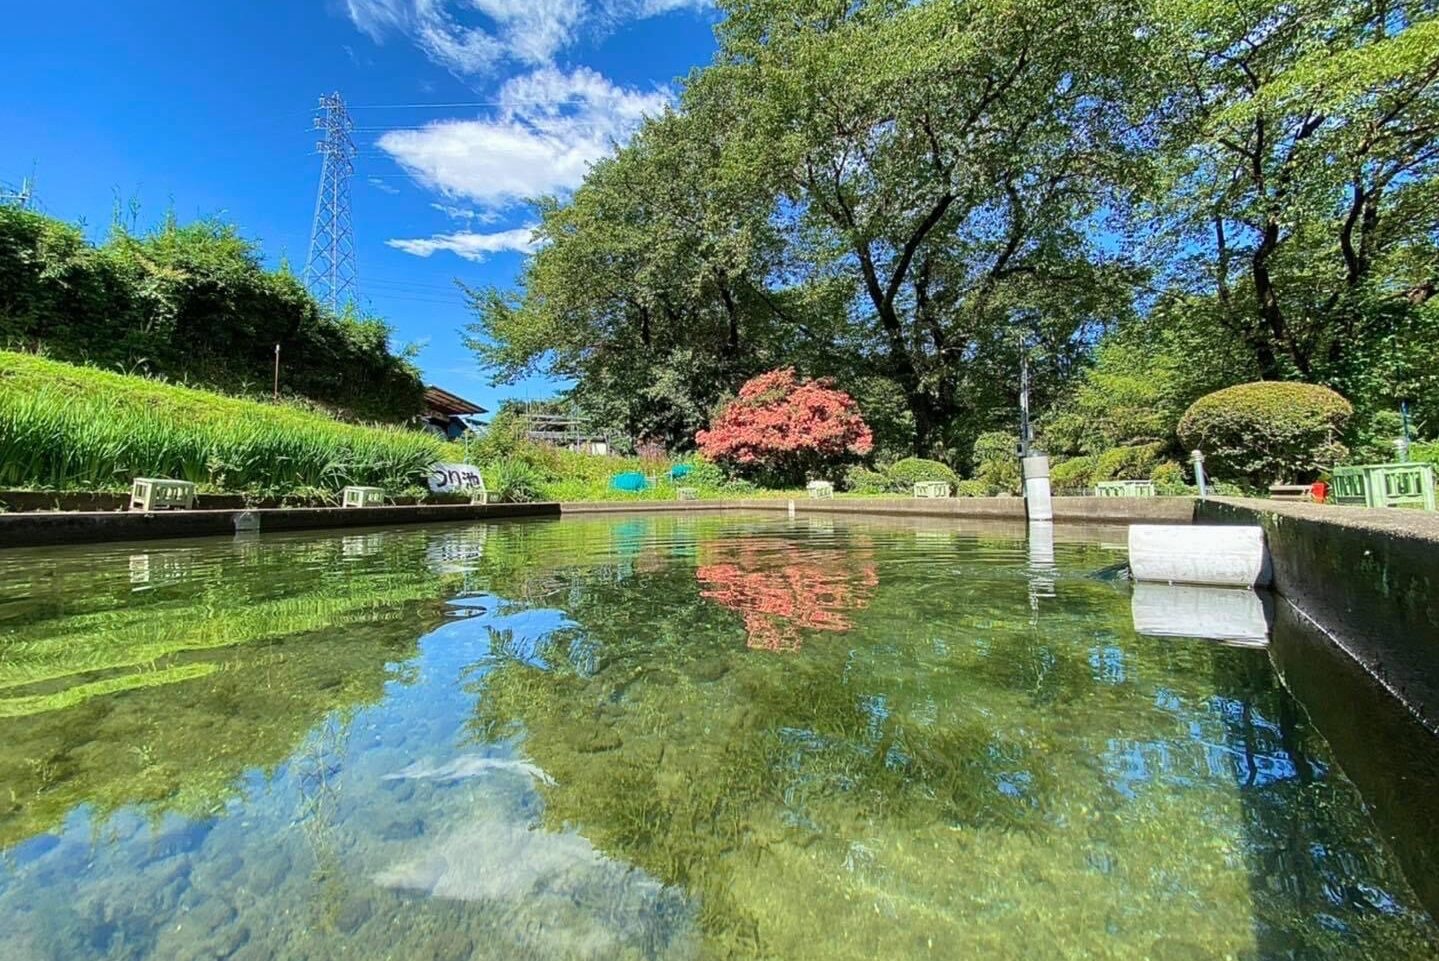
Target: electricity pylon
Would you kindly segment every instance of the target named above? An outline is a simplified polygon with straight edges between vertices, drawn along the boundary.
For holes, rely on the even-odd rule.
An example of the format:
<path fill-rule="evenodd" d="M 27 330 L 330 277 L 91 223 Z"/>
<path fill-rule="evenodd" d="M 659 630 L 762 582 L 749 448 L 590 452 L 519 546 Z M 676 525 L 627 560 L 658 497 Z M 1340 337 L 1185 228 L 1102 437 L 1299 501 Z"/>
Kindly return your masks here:
<path fill-rule="evenodd" d="M 350 183 L 353 174 L 355 151 L 352 135 L 353 123 L 339 92 L 321 97 L 314 126 L 324 134 L 317 147 L 322 163 L 310 244 L 304 272 L 304 282 L 318 302 L 337 314 L 345 305 L 358 301 L 358 285 L 351 205 Z"/>

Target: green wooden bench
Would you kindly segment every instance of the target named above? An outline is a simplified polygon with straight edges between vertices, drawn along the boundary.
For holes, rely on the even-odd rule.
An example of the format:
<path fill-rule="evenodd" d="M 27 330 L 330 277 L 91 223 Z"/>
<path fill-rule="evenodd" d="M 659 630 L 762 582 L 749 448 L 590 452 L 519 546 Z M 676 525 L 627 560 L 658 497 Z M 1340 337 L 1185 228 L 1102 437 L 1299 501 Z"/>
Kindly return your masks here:
<path fill-rule="evenodd" d="M 1425 463 L 1359 465 L 1335 468 L 1332 479 L 1332 499 L 1339 505 L 1417 509 L 1436 511 L 1435 477 L 1432 465 Z"/>

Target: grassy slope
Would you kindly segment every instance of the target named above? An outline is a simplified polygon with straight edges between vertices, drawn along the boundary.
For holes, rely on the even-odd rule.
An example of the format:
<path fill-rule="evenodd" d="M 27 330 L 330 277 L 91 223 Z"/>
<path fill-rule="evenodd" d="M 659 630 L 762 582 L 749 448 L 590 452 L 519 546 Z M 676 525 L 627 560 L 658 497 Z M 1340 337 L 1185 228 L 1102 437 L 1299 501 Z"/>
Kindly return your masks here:
<path fill-rule="evenodd" d="M 461 462 L 467 459 L 465 448 L 410 429 L 348 425 L 319 414 L 16 353 L 0 352 L 0 486 L 68 491 L 126 490 L 135 476 L 172 477 L 196 482 L 203 490 L 278 495 L 333 495 L 347 483 L 380 486 L 392 495 L 422 488 L 427 466 L 437 461 Z M 766 491 L 726 481 L 714 468 L 692 458 L 655 460 L 590 456 L 546 448 L 530 459 L 534 496 L 554 501 L 666 501 L 676 499 L 676 486 L 693 487 L 701 498 L 805 495 L 803 491 Z M 629 471 L 660 477 L 660 484 L 642 492 L 617 491 L 610 486 L 614 476 Z M 491 491 L 503 493 L 503 463 L 479 462 Z M 675 484 L 666 479 L 670 466 L 689 462 L 694 472 Z"/>
<path fill-rule="evenodd" d="M 391 427 L 365 427 L 341 423 L 317 414 L 14 353 L 0 352 L 0 485 L 67 490 L 125 489 L 134 476 L 174 477 L 195 482 L 209 489 L 283 494 L 311 489 L 334 491 L 348 483 L 371 484 L 396 492 L 423 482 L 425 468 L 444 454 L 446 445 L 421 432 Z"/>

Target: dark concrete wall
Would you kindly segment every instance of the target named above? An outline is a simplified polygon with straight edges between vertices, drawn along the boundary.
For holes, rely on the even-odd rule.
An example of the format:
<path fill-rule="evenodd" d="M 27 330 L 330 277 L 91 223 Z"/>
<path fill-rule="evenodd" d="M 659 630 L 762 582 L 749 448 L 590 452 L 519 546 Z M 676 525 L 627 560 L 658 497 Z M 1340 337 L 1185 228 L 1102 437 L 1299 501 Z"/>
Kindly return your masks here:
<path fill-rule="evenodd" d="M 198 511 L 158 511 L 149 515 L 119 510 L 108 500 L 87 510 L 55 510 L 49 500 L 27 505 L 28 513 L 0 513 L 0 549 L 5 547 L 224 535 L 236 532 L 236 518 L 243 513 L 258 521 L 260 531 L 292 530 L 446 522 L 504 517 L 599 513 L 635 513 L 726 510 L 783 512 L 788 510 L 789 499 L 767 498 L 714 501 L 652 501 L 498 505 L 440 504 L 402 505 L 357 509 L 326 507 L 261 507 L 243 511 L 243 504 L 202 499 Z M 1019 498 L 963 498 L 941 499 L 885 498 L 804 500 L 795 499 L 797 513 L 810 514 L 895 515 L 922 517 L 984 518 L 1024 522 L 1024 501 Z M 1064 523 L 1190 522 L 1194 510 L 1191 498 L 1060 498 L 1054 498 L 1055 519 Z M 90 495 L 39 495 L 39 499 Z"/>
<path fill-rule="evenodd" d="M 0 490 L 0 508 L 10 512 L 64 511 L 83 512 L 126 511 L 130 501 L 129 493 L 118 492 L 75 492 Z M 233 511 L 288 507 L 299 508 L 335 506 L 337 502 L 326 503 L 316 499 L 288 500 L 276 497 L 256 500 L 239 494 L 215 494 L 203 493 L 196 496 L 195 508 L 199 510 Z M 447 504 L 469 504 L 469 495 L 429 495 L 424 501 L 424 505 Z M 388 498 L 388 504 L 394 506 L 411 506 L 421 503 L 414 497 Z"/>
<path fill-rule="evenodd" d="M 1420 899 L 1433 916 L 1439 917 L 1439 765 L 1434 764 L 1435 736 L 1402 702 L 1385 691 L 1372 674 L 1341 649 L 1320 627 L 1282 599 L 1278 605 L 1269 655 L 1283 680 L 1330 746 L 1341 767 L 1364 795 L 1375 824 L 1384 834 Z"/>
<path fill-rule="evenodd" d="M 1026 517 L 1023 498 L 1013 497 L 928 499 L 910 498 L 853 498 L 813 499 L 801 497 L 793 500 L 798 514 L 840 514 L 983 518 L 1024 521 Z M 1056 522 L 1115 523 L 1191 523 L 1195 500 L 1186 497 L 1125 498 L 1055 497 L 1052 503 Z M 785 498 L 755 498 L 713 501 L 566 502 L 560 505 L 564 514 L 710 510 L 787 511 L 790 500 Z"/>
<path fill-rule="evenodd" d="M 469 505 L 465 504 L 352 508 L 293 508 L 246 511 L 222 510 L 162 511 L 147 514 L 135 512 L 55 512 L 0 514 L 0 547 L 47 546 L 58 544 L 232 535 L 240 529 L 236 520 L 242 517 L 258 522 L 259 532 L 423 523 L 459 522 L 508 517 L 558 516 L 557 504 Z"/>
<path fill-rule="evenodd" d="M 1379 510 L 1221 498 L 1199 503 L 1195 519 L 1208 523 L 1259 524 L 1265 532 L 1273 564 L 1275 590 L 1330 634 L 1335 643 L 1408 707 L 1430 730 L 1439 733 L 1439 517 L 1414 511 Z"/>

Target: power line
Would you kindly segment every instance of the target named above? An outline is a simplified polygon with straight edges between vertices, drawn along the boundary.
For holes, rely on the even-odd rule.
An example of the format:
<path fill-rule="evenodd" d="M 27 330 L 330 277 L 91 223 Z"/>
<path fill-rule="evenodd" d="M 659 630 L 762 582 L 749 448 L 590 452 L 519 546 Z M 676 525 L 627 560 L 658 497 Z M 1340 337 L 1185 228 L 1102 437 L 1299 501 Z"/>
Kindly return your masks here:
<path fill-rule="evenodd" d="M 575 95 L 559 97 L 525 98 L 507 97 L 503 99 L 449 102 L 379 103 L 350 105 L 351 110 L 368 109 L 447 109 L 465 107 L 499 107 L 523 105 L 552 104 L 562 104 L 585 99 Z"/>
<path fill-rule="evenodd" d="M 316 298 L 337 314 L 342 306 L 358 301 L 358 284 L 350 193 L 356 150 L 352 135 L 353 125 L 341 95 L 337 92 L 321 97 L 314 126 L 324 134 L 317 145 L 322 161 L 310 245 L 304 273 L 305 283 Z"/>

